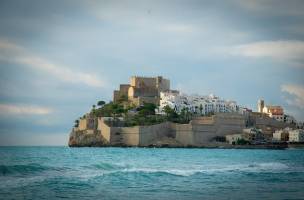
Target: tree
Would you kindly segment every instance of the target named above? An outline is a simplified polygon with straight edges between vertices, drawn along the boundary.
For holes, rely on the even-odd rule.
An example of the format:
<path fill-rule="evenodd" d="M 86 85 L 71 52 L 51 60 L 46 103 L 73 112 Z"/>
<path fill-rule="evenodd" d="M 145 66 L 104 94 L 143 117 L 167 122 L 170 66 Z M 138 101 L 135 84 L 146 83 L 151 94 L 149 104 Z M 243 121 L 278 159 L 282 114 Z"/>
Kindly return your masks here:
<path fill-rule="evenodd" d="M 242 138 L 241 139 L 237 139 L 236 144 L 239 145 L 244 145 L 249 144 L 249 141 L 246 140 Z"/>
<path fill-rule="evenodd" d="M 75 120 L 75 124 L 74 127 L 78 127 L 79 125 L 79 120 L 77 120 L 79 119 Z"/>
<path fill-rule="evenodd" d="M 191 114 L 188 107 L 186 107 L 185 110 L 185 116 L 187 121 L 190 121 L 190 118 Z"/>
<path fill-rule="evenodd" d="M 173 109 L 169 106 L 167 104 L 163 109 L 164 112 L 166 113 L 167 117 L 169 116 Z"/>
<path fill-rule="evenodd" d="M 140 106 L 137 110 L 140 115 L 145 116 L 151 115 L 155 115 L 155 113 L 156 105 L 152 103 L 145 103 L 144 101 L 143 105 Z"/>
<path fill-rule="evenodd" d="M 201 103 L 199 108 L 200 112 L 200 115 L 202 115 L 203 105 Z"/>
<path fill-rule="evenodd" d="M 173 120 L 171 119 L 178 118 L 178 114 L 175 112 L 176 111 L 169 106 L 167 104 L 163 109 L 163 110 L 166 114 L 167 118 Z"/>
<path fill-rule="evenodd" d="M 197 111 L 199 107 L 197 106 L 195 106 L 195 114 L 197 114 Z"/>
<path fill-rule="evenodd" d="M 105 105 L 106 104 L 105 101 L 101 101 L 103 100 L 99 101 L 98 101 L 97 105 L 101 107 Z"/>
<path fill-rule="evenodd" d="M 92 109 L 95 110 L 96 106 L 97 105 L 92 105 Z"/>

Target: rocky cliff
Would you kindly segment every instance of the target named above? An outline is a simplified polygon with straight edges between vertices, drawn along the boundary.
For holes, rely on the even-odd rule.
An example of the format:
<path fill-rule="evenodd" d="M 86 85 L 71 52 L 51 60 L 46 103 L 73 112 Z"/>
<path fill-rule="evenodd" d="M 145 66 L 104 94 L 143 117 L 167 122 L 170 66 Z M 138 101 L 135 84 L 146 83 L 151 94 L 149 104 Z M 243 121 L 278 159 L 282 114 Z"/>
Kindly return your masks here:
<path fill-rule="evenodd" d="M 69 141 L 68 145 L 71 147 L 98 147 L 107 146 L 109 145 L 107 141 L 104 139 L 99 130 L 81 130 L 83 131 L 75 130 L 73 129 L 70 134 Z"/>

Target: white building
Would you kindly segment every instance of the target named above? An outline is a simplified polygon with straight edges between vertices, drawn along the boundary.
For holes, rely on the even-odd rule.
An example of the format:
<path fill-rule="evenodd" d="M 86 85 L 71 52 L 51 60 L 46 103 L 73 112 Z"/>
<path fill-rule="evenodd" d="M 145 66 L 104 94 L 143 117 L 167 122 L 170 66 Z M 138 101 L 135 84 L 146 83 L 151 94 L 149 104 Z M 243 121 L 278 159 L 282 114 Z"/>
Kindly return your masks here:
<path fill-rule="evenodd" d="M 304 129 L 304 122 L 297 121 L 296 124 L 297 128 L 300 129 Z"/>
<path fill-rule="evenodd" d="M 292 129 L 291 129 L 287 127 L 287 128 L 279 130 L 276 130 L 273 134 L 273 140 L 276 141 L 288 141 L 289 139 L 289 134 L 291 130 L 292 132 Z"/>
<path fill-rule="evenodd" d="M 184 109 L 190 111 L 191 113 L 200 114 L 204 115 L 209 113 L 230 112 L 237 112 L 239 108 L 239 107 L 235 101 L 224 100 L 219 98 L 219 97 L 212 95 L 207 96 L 195 95 L 189 95 L 181 94 L 177 91 L 169 91 L 165 92 L 161 92 L 160 95 L 160 100 L 159 113 L 162 113 L 163 107 L 168 106 L 175 110 L 178 114 L 179 113 Z"/>
<path fill-rule="evenodd" d="M 264 135 L 262 131 L 262 129 L 252 128 L 246 128 L 244 129 L 243 130 L 243 137 L 246 141 L 253 142 L 260 142 L 265 140 Z"/>
<path fill-rule="evenodd" d="M 273 118 L 279 121 L 284 121 L 284 111 L 282 107 L 280 106 L 276 106 L 268 105 L 263 107 L 263 113 L 265 113 L 269 115 L 269 117 Z"/>
<path fill-rule="evenodd" d="M 289 131 L 289 142 L 304 142 L 304 130 L 300 129 L 296 129 L 298 130 L 293 130 Z"/>
<path fill-rule="evenodd" d="M 237 144 L 237 141 L 243 139 L 243 135 L 241 134 L 232 134 L 230 135 L 226 135 L 225 138 L 226 136 L 226 141 L 230 144 Z"/>
<path fill-rule="evenodd" d="M 284 122 L 291 124 L 297 124 L 297 123 L 296 119 L 292 116 L 290 115 L 286 115 L 285 113 L 284 118 Z"/>

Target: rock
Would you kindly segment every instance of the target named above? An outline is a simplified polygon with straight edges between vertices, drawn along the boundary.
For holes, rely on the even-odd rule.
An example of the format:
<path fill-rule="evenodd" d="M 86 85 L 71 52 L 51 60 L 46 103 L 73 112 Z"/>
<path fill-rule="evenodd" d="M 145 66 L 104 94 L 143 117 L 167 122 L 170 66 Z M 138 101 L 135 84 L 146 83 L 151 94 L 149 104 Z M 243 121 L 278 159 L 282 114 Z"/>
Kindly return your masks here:
<path fill-rule="evenodd" d="M 70 134 L 69 141 L 68 145 L 71 147 L 96 147 L 107 146 L 109 145 L 107 141 L 103 138 L 99 130 L 93 130 L 75 131 L 73 130 Z"/>

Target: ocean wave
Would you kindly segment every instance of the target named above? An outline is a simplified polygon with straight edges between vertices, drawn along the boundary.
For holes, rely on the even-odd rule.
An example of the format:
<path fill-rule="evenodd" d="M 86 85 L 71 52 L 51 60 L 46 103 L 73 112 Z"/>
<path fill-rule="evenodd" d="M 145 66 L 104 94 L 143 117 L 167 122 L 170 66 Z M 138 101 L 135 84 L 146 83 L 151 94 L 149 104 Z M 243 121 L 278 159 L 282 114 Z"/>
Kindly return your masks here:
<path fill-rule="evenodd" d="M 230 165 L 222 167 L 220 167 L 210 168 L 202 171 L 202 173 L 206 173 L 223 172 L 247 172 L 258 173 L 263 172 L 276 173 L 287 172 L 288 169 L 292 169 L 286 164 L 277 162 L 271 162 L 267 163 L 256 163 L 244 164 Z"/>
<path fill-rule="evenodd" d="M 235 165 L 231 165 L 220 167 L 222 166 L 208 166 L 197 169 L 191 169 L 191 166 L 187 169 L 174 169 L 152 168 L 135 168 L 137 167 L 126 168 L 118 170 L 118 169 L 104 173 L 103 175 L 109 175 L 119 173 L 140 173 L 145 174 L 164 175 L 168 175 L 181 176 L 185 177 L 194 175 L 200 173 L 206 174 L 223 173 L 228 173 L 226 172 L 233 173 L 244 172 L 259 173 L 263 172 L 272 173 L 283 173 L 294 172 L 295 168 L 291 168 L 287 165 L 283 163 L 251 163 L 253 164 Z M 300 169 L 300 171 L 302 170 L 304 169 Z"/>
<path fill-rule="evenodd" d="M 88 167 L 85 168 L 88 168 L 107 171 L 117 170 L 125 168 L 124 166 L 116 165 L 118 164 L 104 163 L 97 163 L 99 164 L 94 164 Z"/>
<path fill-rule="evenodd" d="M 201 170 L 194 170 L 176 169 L 170 169 L 166 170 L 160 169 L 142 168 L 132 168 L 130 169 L 126 169 L 120 172 L 127 173 L 144 173 L 149 174 L 166 175 L 183 176 L 190 176 L 195 174 L 201 172 Z"/>
<path fill-rule="evenodd" d="M 0 174 L 1 176 L 12 175 L 26 175 L 33 174 L 45 171 L 54 170 L 60 170 L 59 168 L 49 167 L 50 166 L 45 166 L 38 164 L 30 163 L 32 164 L 20 165 L 0 165 Z"/>
<path fill-rule="evenodd" d="M 256 163 L 250 164 L 246 167 L 245 168 L 246 170 L 250 170 L 252 169 L 256 170 L 267 171 L 271 170 L 278 171 L 285 170 L 290 168 L 287 164 L 276 162 L 271 162 L 267 163 Z"/>

